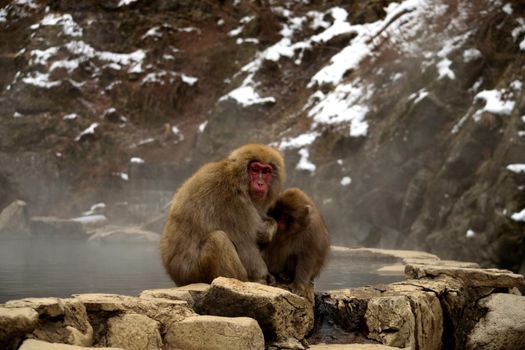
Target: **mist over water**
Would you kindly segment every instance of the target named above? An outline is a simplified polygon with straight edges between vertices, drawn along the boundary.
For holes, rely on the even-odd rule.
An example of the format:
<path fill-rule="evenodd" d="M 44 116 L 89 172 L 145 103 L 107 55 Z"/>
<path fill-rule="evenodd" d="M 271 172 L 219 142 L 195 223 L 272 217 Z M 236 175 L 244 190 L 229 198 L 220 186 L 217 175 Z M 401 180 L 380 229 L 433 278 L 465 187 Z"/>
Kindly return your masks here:
<path fill-rule="evenodd" d="M 27 240 L 0 240 L 0 302 L 16 298 L 31 297 L 66 297 L 74 293 L 88 293 L 97 292 L 135 295 L 145 289 L 173 287 L 173 283 L 165 273 L 160 261 L 158 246 L 149 244 L 112 244 L 71 240 L 37 239 Z"/>
<path fill-rule="evenodd" d="M 175 287 L 161 266 L 158 244 L 122 243 L 106 243 L 75 240 L 63 240 L 44 238 L 32 238 L 30 239 L 0 239 L 0 303 L 10 300 L 31 297 L 67 297 L 72 294 L 85 293 L 114 293 L 134 296 L 146 289 Z M 400 275 L 378 275 L 375 269 L 393 262 L 391 261 L 335 256 L 330 258 L 315 285 L 317 291 L 363 286 L 372 284 L 396 282 L 404 278 Z"/>

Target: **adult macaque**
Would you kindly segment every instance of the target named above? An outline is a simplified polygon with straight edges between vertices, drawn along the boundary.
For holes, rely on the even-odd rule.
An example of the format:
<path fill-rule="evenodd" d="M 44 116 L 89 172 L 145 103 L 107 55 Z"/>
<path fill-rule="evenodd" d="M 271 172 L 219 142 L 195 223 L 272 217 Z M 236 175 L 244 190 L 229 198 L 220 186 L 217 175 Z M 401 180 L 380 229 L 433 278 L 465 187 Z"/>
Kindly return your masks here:
<path fill-rule="evenodd" d="M 319 211 L 311 199 L 303 192 L 297 188 L 292 188 L 283 192 L 278 198 L 276 204 L 269 210 L 269 215 L 277 221 L 278 228 L 274 238 L 263 250 L 263 255 L 268 267 L 269 271 L 283 282 L 292 281 L 292 291 L 303 296 L 307 296 L 309 292 L 313 293 L 311 286 L 313 279 L 319 275 L 329 250 L 329 235 Z"/>
<path fill-rule="evenodd" d="M 160 244 L 161 258 L 166 271 L 177 285 L 183 285 L 200 282 L 209 283 L 215 278 L 221 276 L 234 278 L 244 281 L 252 281 L 267 283 L 271 278 L 258 246 L 259 242 L 271 240 L 277 226 L 274 220 L 266 215 L 270 206 L 275 202 L 285 178 L 285 168 L 283 158 L 277 150 L 263 145 L 249 144 L 235 150 L 223 160 L 206 164 L 202 167 L 180 187 L 174 196 L 164 229 Z"/>

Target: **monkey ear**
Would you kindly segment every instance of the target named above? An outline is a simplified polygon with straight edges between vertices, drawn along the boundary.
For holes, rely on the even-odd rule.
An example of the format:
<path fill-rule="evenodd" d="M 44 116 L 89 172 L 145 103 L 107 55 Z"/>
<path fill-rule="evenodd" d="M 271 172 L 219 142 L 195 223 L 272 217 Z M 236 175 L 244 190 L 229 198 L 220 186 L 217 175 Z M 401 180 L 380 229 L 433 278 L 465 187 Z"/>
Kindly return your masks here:
<path fill-rule="evenodd" d="M 312 206 L 310 205 L 305 205 L 303 209 L 302 217 L 303 215 L 302 221 L 305 225 L 305 226 L 309 224 L 310 220 L 310 215 L 312 210 Z"/>

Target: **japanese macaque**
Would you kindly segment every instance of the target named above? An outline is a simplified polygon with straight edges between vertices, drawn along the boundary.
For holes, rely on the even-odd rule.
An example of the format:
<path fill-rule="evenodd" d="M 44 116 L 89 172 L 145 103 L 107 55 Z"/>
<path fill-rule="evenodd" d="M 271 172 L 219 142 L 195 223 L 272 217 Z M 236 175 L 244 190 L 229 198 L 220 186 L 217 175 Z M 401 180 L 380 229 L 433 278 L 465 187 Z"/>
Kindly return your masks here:
<path fill-rule="evenodd" d="M 200 282 L 209 283 L 215 278 L 220 276 L 234 278 L 244 281 L 251 281 L 266 283 L 272 280 L 258 246 L 260 242 L 271 240 L 277 228 L 276 222 L 266 214 L 277 198 L 286 175 L 284 161 L 280 153 L 274 149 L 260 144 L 248 144 L 235 150 L 223 160 L 206 164 L 202 167 L 180 187 L 174 196 L 164 229 L 160 244 L 161 259 L 168 274 L 177 285 L 183 285 Z"/>
<path fill-rule="evenodd" d="M 287 282 L 292 281 L 291 290 L 300 295 L 308 297 L 309 292 L 313 294 L 313 279 L 319 275 L 329 250 L 329 235 L 319 211 L 311 199 L 298 188 L 291 188 L 283 192 L 278 198 L 276 204 L 269 210 L 269 215 L 277 221 L 278 228 L 274 238 L 263 250 L 263 255 L 271 274 L 278 278 L 278 282 Z"/>

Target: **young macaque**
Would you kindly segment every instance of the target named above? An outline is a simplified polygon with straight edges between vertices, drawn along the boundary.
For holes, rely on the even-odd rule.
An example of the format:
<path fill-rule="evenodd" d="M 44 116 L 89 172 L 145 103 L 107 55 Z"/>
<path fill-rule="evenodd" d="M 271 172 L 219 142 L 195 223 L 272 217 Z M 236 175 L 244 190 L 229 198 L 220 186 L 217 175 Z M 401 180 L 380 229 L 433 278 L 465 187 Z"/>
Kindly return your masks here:
<path fill-rule="evenodd" d="M 313 279 L 319 275 L 329 250 L 330 245 L 328 232 L 318 209 L 310 198 L 298 188 L 292 188 L 283 192 L 278 198 L 275 204 L 269 211 L 269 215 L 277 221 L 277 231 L 273 239 L 263 250 L 263 256 L 270 272 L 281 282 L 292 282 L 292 291 L 297 294 L 308 297 L 313 291 Z"/>

